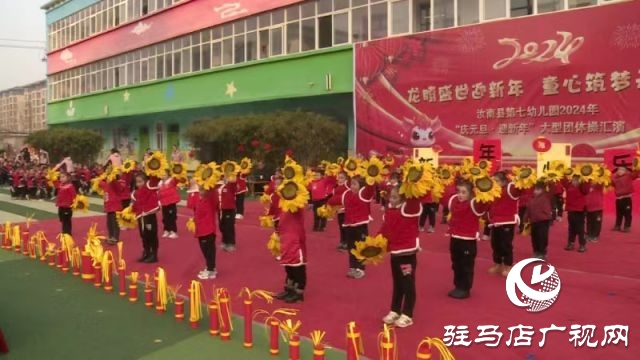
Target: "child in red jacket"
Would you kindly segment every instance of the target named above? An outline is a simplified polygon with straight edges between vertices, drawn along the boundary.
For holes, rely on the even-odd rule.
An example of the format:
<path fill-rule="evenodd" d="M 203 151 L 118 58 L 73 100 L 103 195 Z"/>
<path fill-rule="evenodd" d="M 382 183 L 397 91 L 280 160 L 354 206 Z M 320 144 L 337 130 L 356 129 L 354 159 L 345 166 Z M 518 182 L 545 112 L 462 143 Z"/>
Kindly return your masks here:
<path fill-rule="evenodd" d="M 72 218 L 73 212 L 71 208 L 76 196 L 76 190 L 71 181 L 70 175 L 66 173 L 61 173 L 56 187 L 57 191 L 56 205 L 58 208 L 58 216 L 62 226 L 61 233 L 72 235 Z"/>
<path fill-rule="evenodd" d="M 295 303 L 304 300 L 304 292 L 307 283 L 306 264 L 307 259 L 306 246 L 306 238 L 304 224 L 304 212 L 301 208 L 294 212 L 285 211 L 281 211 L 279 217 L 279 222 L 277 230 L 280 238 L 281 255 L 279 258 L 280 264 L 284 267 L 286 274 L 285 291 L 275 297 L 283 300 L 287 303 Z"/>
<path fill-rule="evenodd" d="M 337 210 L 337 221 L 339 229 L 339 244 L 337 248 L 338 251 L 343 252 L 347 251 L 348 247 L 346 242 L 345 233 L 346 231 L 344 225 L 345 216 L 344 212 L 344 208 L 341 204 Z M 331 198 L 335 197 L 341 199 L 345 192 L 350 191 L 346 173 L 340 172 L 336 177 L 336 185 L 332 192 Z"/>
<path fill-rule="evenodd" d="M 200 195 L 200 191 L 195 179 L 191 178 L 189 181 L 190 186 L 188 190 L 187 191 L 187 196 L 186 207 L 194 211 L 198 201 L 199 201 Z"/>
<path fill-rule="evenodd" d="M 546 191 L 546 185 L 542 181 L 535 184 L 533 191 L 533 196 L 527 204 L 527 208 L 522 221 L 530 224 L 530 231 L 533 253 L 533 257 L 546 260 L 548 243 L 549 229 L 554 217 L 553 212 L 553 196 L 556 194 L 551 194 Z M 552 185 L 552 191 L 555 191 Z"/>
<path fill-rule="evenodd" d="M 413 324 L 412 318 L 416 299 L 415 272 L 417 264 L 417 253 L 420 249 L 418 231 L 418 222 L 421 214 L 424 210 L 421 203 L 421 199 L 405 199 L 400 195 L 397 187 L 389 190 L 388 205 L 384 215 L 384 221 L 379 233 L 388 240 L 388 250 L 391 255 L 391 270 L 393 285 L 393 290 L 391 304 L 391 310 L 383 319 L 384 323 L 403 328 Z"/>
<path fill-rule="evenodd" d="M 564 188 L 560 182 L 557 182 L 549 186 L 552 188 L 554 217 L 555 221 L 561 221 L 563 213 L 564 203 Z"/>
<path fill-rule="evenodd" d="M 602 226 L 603 206 L 603 186 L 599 184 L 591 183 L 589 185 L 589 191 L 586 197 L 586 241 L 595 243 L 598 242 Z"/>
<path fill-rule="evenodd" d="M 571 180 L 563 179 L 562 184 L 566 191 L 565 208 L 567 212 L 568 228 L 568 242 L 564 250 L 570 251 L 574 249 L 575 238 L 577 237 L 579 242 L 578 252 L 586 252 L 585 225 L 585 218 L 586 196 L 589 191 L 589 183 L 580 183 L 580 179 L 578 175 L 573 175 Z"/>
<path fill-rule="evenodd" d="M 462 179 L 457 185 L 457 193 L 449 198 L 448 206 L 451 216 L 449 222 L 450 248 L 455 288 L 448 293 L 451 298 L 462 299 L 468 298 L 473 284 L 475 261 L 477 253 L 477 244 L 479 224 L 479 220 L 488 209 L 488 205 L 476 201 L 473 197 L 473 186 L 471 182 Z"/>
<path fill-rule="evenodd" d="M 448 205 L 450 197 L 457 193 L 457 189 L 456 186 L 457 180 L 450 184 L 446 185 L 442 196 L 440 200 L 440 204 L 442 207 L 442 215 L 441 224 L 447 224 L 448 222 L 449 210 Z"/>
<path fill-rule="evenodd" d="M 615 225 L 612 231 L 618 231 L 629 232 L 632 218 L 632 197 L 634 189 L 633 185 L 633 181 L 638 177 L 638 173 L 629 171 L 626 167 L 618 167 L 611 179 L 615 191 L 616 199 L 616 216 Z"/>
<path fill-rule="evenodd" d="M 279 223 L 281 212 L 279 205 L 280 198 L 278 192 L 274 192 L 269 195 L 270 199 L 270 203 L 267 214 L 273 218 L 274 226 L 275 230 L 278 231 Z M 273 181 L 276 189 L 282 182 L 282 178 L 277 176 Z"/>
<path fill-rule="evenodd" d="M 220 230 L 222 234 L 222 250 L 229 252 L 236 251 L 235 221 L 236 201 L 236 190 L 237 190 L 235 177 L 224 178 L 216 188 L 218 192 L 220 211 Z"/>
<path fill-rule="evenodd" d="M 321 232 L 325 230 L 327 221 L 326 218 L 319 216 L 317 212 L 319 208 L 326 204 L 329 190 L 327 186 L 326 180 L 319 171 L 315 171 L 313 179 L 309 185 L 308 188 L 310 195 L 310 199 L 312 204 L 314 224 L 313 231 L 316 232 Z"/>
<path fill-rule="evenodd" d="M 524 189 L 520 191 L 518 203 L 518 216 L 520 219 L 524 217 L 528 203 L 533 195 L 533 187 L 528 189 Z M 518 233 L 521 234 L 524 229 L 524 222 L 520 222 L 518 226 Z"/>
<path fill-rule="evenodd" d="M 119 240 L 120 229 L 117 222 L 116 213 L 117 212 L 122 210 L 121 194 L 124 183 L 120 178 L 110 182 L 102 180 L 99 185 L 104 192 L 103 199 L 104 212 L 107 214 L 106 221 L 108 236 L 106 242 L 110 245 L 115 245 Z"/>
<path fill-rule="evenodd" d="M 244 219 L 245 205 L 245 198 L 248 191 L 247 180 L 247 176 L 243 174 L 239 174 L 237 178 L 236 187 L 236 220 L 240 220 Z"/>
<path fill-rule="evenodd" d="M 365 277 L 365 265 L 364 267 L 350 251 L 355 248 L 356 241 L 363 241 L 368 235 L 368 224 L 371 220 L 370 215 L 370 205 L 375 196 L 375 187 L 366 185 L 364 178 L 357 176 L 350 180 L 350 191 L 346 191 L 340 196 L 335 195 L 329 200 L 329 204 L 333 206 L 343 206 L 345 215 L 343 227 L 345 228 L 345 240 L 348 246 L 348 250 L 349 270 L 346 277 L 358 279 Z"/>
<path fill-rule="evenodd" d="M 493 259 L 493 265 L 489 270 L 489 274 L 501 274 L 506 277 L 513 265 L 514 260 L 513 251 L 513 242 L 517 223 L 524 224 L 520 219 L 525 216 L 523 210 L 519 216 L 519 198 L 522 192 L 514 186 L 516 185 L 509 181 L 505 172 L 499 171 L 494 174 L 494 179 L 501 187 L 501 196 L 494 201 L 489 207 L 487 219 L 487 223 L 491 229 L 490 234 Z"/>
<path fill-rule="evenodd" d="M 132 207 L 138 221 L 139 232 L 142 240 L 143 250 L 143 254 L 138 260 L 139 262 L 150 263 L 154 263 L 158 262 L 158 250 L 159 246 L 158 235 L 158 227 L 156 214 L 160 208 L 157 191 L 158 187 L 159 179 L 155 178 L 149 179 L 143 172 L 136 174 L 135 179 L 136 188 L 133 192 L 131 196 L 133 204 Z"/>
<path fill-rule="evenodd" d="M 158 195 L 161 207 L 162 207 L 162 219 L 164 231 L 162 237 L 165 238 L 178 239 L 177 228 L 177 205 L 180 200 L 180 195 L 177 188 L 178 182 L 176 179 L 170 176 L 170 171 L 166 169 L 166 173 L 159 184 Z"/>
<path fill-rule="evenodd" d="M 205 259 L 206 264 L 206 268 L 197 275 L 199 279 L 205 280 L 210 279 L 215 279 L 217 275 L 216 266 L 216 250 L 215 245 L 217 222 L 218 217 L 219 199 L 216 189 L 208 190 L 201 189 L 198 193 L 198 199 L 193 202 L 194 208 L 195 236 L 198 240 L 200 248 Z"/>
<path fill-rule="evenodd" d="M 438 210 L 438 202 L 434 201 L 433 196 L 430 190 L 421 200 L 422 211 L 420 216 L 419 223 L 419 229 L 421 232 L 425 231 L 425 225 L 428 218 L 429 223 L 429 227 L 427 229 L 427 233 L 433 233 L 435 230 L 436 215 Z"/>

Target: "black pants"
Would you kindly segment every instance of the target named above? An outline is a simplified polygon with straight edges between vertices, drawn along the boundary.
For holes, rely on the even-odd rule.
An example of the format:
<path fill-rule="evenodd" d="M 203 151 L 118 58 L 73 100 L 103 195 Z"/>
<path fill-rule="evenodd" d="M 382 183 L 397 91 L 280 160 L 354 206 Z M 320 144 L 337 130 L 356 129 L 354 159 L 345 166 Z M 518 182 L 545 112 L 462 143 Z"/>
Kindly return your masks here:
<path fill-rule="evenodd" d="M 422 211 L 420 216 L 419 223 L 420 228 L 424 228 L 427 218 L 429 221 L 429 226 L 433 228 L 435 226 L 437 210 L 438 210 L 438 203 L 422 203 Z"/>
<path fill-rule="evenodd" d="M 555 217 L 562 217 L 563 213 L 564 200 L 562 194 L 555 194 L 553 199 L 553 203 L 554 207 Z"/>
<path fill-rule="evenodd" d="M 73 213 L 71 208 L 67 207 L 59 207 L 58 210 L 58 214 L 59 220 L 61 223 L 62 228 L 61 233 L 72 235 L 72 217 Z"/>
<path fill-rule="evenodd" d="M 139 218 L 138 221 L 138 225 L 140 236 L 142 240 L 144 254 L 150 255 L 153 254 L 157 256 L 159 243 L 158 238 L 158 226 L 156 214 L 149 214 Z"/>
<path fill-rule="evenodd" d="M 568 243 L 572 245 L 575 241 L 576 236 L 577 237 L 580 245 L 585 245 L 586 242 L 585 237 L 585 211 L 568 211 Z"/>
<path fill-rule="evenodd" d="M 348 256 L 349 268 L 354 269 L 359 269 L 364 270 L 365 266 L 357 260 L 357 258 L 350 251 L 355 248 L 355 243 L 358 241 L 363 241 L 368 234 L 368 226 L 365 224 L 362 225 L 345 227 L 345 237 L 346 243 L 348 247 Z"/>
<path fill-rule="evenodd" d="M 502 264 L 508 266 L 513 266 L 513 244 L 515 224 L 511 224 L 509 225 L 503 225 L 493 226 L 491 232 L 491 245 L 493 253 L 493 262 L 496 264 Z"/>
<path fill-rule="evenodd" d="M 285 270 L 287 279 L 287 283 L 292 283 L 294 287 L 300 290 L 304 290 L 306 288 L 307 278 L 306 269 L 306 265 L 294 266 L 288 266 L 284 265 Z"/>
<path fill-rule="evenodd" d="M 443 205 L 442 210 L 442 223 L 445 224 L 448 222 L 447 218 L 450 212 L 448 207 L 447 205 Z"/>
<path fill-rule="evenodd" d="M 220 216 L 220 230 L 222 234 L 222 243 L 225 245 L 236 245 L 235 230 L 235 209 L 222 209 Z"/>
<path fill-rule="evenodd" d="M 318 215 L 317 210 L 321 207 L 326 204 L 326 199 L 321 199 L 323 200 L 318 200 L 312 201 L 313 211 L 314 225 L 313 229 L 315 230 L 313 231 L 320 231 L 325 229 L 327 221 L 326 218 L 324 218 Z"/>
<path fill-rule="evenodd" d="M 548 239 L 551 221 L 547 220 L 548 221 L 542 221 L 531 223 L 531 235 L 532 247 L 534 255 L 547 255 Z"/>
<path fill-rule="evenodd" d="M 216 257 L 215 238 L 215 234 L 209 234 L 211 235 L 203 236 L 198 238 L 199 244 L 206 263 L 207 271 L 214 271 L 216 268 Z"/>
<path fill-rule="evenodd" d="M 391 311 L 411 317 L 413 317 L 413 312 L 416 300 L 416 288 L 415 284 L 416 280 L 415 272 L 417 265 L 417 257 L 415 253 L 414 254 L 406 255 L 391 256 L 391 270 L 393 282 L 393 289 L 391 305 Z"/>
<path fill-rule="evenodd" d="M 246 193 L 242 192 L 244 193 L 240 193 L 236 194 L 236 213 L 240 215 L 244 216 L 244 209 L 245 197 Z"/>
<path fill-rule="evenodd" d="M 586 213 L 586 236 L 591 239 L 595 239 L 599 238 L 601 232 L 603 211 L 599 210 L 597 211 L 591 211 Z"/>
<path fill-rule="evenodd" d="M 340 244 L 344 244 L 346 243 L 345 236 L 346 229 L 342 226 L 344 222 L 344 217 L 345 217 L 344 213 L 338 213 L 337 216 L 337 221 L 339 229 L 339 240 Z"/>
<path fill-rule="evenodd" d="M 176 204 L 169 204 L 171 205 L 162 206 L 162 214 L 163 218 L 162 219 L 163 227 L 164 231 L 177 233 L 177 208 Z"/>
<path fill-rule="evenodd" d="M 477 242 L 474 240 L 466 240 L 452 237 L 450 241 L 450 252 L 454 277 L 454 284 L 456 289 L 466 291 L 470 291 L 473 284 L 475 261 L 477 253 Z"/>
<path fill-rule="evenodd" d="M 524 206 L 520 206 L 518 209 L 518 216 L 520 220 L 518 227 L 518 233 L 522 233 L 524 229 L 525 223 L 523 220 L 526 212 L 526 205 Z"/>
<path fill-rule="evenodd" d="M 631 226 L 632 216 L 632 200 L 630 196 L 628 197 L 616 199 L 616 216 L 615 227 L 620 229 L 623 224 L 624 219 L 624 228 L 628 228 Z"/>
<path fill-rule="evenodd" d="M 131 202 L 131 199 L 130 198 L 126 198 L 128 199 L 121 200 L 121 204 L 123 208 L 124 209 L 130 206 Z"/>
<path fill-rule="evenodd" d="M 485 225 L 483 229 L 483 237 L 485 236 L 491 238 L 492 231 L 492 227 L 490 226 L 489 226 L 488 222 L 485 222 Z"/>
<path fill-rule="evenodd" d="M 119 240 L 120 229 L 118 224 L 117 221 L 116 212 L 111 212 L 107 213 L 107 224 L 108 238 L 111 239 Z"/>

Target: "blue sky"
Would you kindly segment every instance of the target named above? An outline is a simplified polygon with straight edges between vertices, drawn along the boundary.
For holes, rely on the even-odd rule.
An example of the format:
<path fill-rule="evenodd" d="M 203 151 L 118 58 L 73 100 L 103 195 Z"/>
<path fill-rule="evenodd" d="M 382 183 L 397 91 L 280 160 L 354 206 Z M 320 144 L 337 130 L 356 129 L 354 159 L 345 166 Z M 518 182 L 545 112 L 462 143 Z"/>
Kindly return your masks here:
<path fill-rule="evenodd" d="M 46 63 L 42 61 L 45 53 L 46 30 L 44 12 L 39 8 L 48 0 L 0 0 L 0 40 L 0 77 L 0 90 L 41 80 L 46 77 Z M 41 50 L 33 49 L 19 49 L 2 47 L 2 45 L 37 46 L 42 48 Z M 41 41 L 41 43 L 29 42 L 13 42 L 4 39 L 13 39 L 35 41 Z"/>

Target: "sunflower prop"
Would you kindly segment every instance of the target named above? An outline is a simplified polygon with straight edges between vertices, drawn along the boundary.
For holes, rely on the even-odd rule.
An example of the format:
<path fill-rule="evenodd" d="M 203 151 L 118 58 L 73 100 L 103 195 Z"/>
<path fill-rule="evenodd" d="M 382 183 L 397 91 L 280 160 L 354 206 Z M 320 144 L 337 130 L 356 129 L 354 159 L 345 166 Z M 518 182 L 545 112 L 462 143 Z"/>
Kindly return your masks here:
<path fill-rule="evenodd" d="M 308 169 L 305 173 L 305 177 L 304 182 L 307 186 L 311 184 L 311 182 L 315 179 L 315 175 L 316 173 L 314 170 L 310 169 Z"/>
<path fill-rule="evenodd" d="M 134 160 L 127 160 L 122 164 L 121 168 L 123 173 L 129 173 L 136 169 L 137 165 L 136 161 Z"/>
<path fill-rule="evenodd" d="M 325 175 L 335 177 L 339 174 L 341 170 L 341 166 L 339 164 L 335 163 L 329 163 L 325 165 Z"/>
<path fill-rule="evenodd" d="M 287 180 L 280 185 L 277 190 L 280 199 L 279 204 L 280 209 L 284 211 L 294 213 L 306 206 L 309 200 L 309 193 L 307 189 L 301 181 Z"/>
<path fill-rule="evenodd" d="M 384 179 L 384 175 L 388 172 L 385 169 L 385 163 L 376 157 L 374 156 L 367 161 L 361 162 L 361 173 L 364 177 L 367 184 L 371 186 L 375 184 L 380 184 Z"/>
<path fill-rule="evenodd" d="M 489 177 L 485 176 L 477 179 L 474 182 L 474 189 L 475 197 L 478 202 L 485 203 L 489 203 L 500 197 L 502 193 L 502 190 L 499 184 Z"/>
<path fill-rule="evenodd" d="M 514 175 L 513 181 L 516 188 L 521 190 L 525 189 L 529 189 L 533 187 L 537 181 L 537 177 L 535 171 L 532 167 L 528 166 L 519 166 L 521 167 L 514 166 L 512 170 Z"/>
<path fill-rule="evenodd" d="M 195 171 L 194 178 L 198 186 L 206 190 L 209 190 L 214 188 L 220 179 L 221 175 L 218 165 L 214 161 L 207 164 L 201 166 Z"/>
<path fill-rule="evenodd" d="M 605 189 L 611 187 L 611 171 L 605 167 L 598 164 L 594 164 L 595 169 L 594 171 L 595 175 L 593 181 L 594 184 L 598 184 L 605 188 Z"/>
<path fill-rule="evenodd" d="M 59 171 L 52 169 L 48 169 L 47 171 L 46 178 L 48 186 L 53 187 L 55 182 L 58 181 L 60 173 L 59 172 Z"/>
<path fill-rule="evenodd" d="M 240 169 L 240 173 L 244 175 L 248 175 L 251 173 L 252 167 L 252 162 L 250 158 L 245 157 L 245 158 L 242 159 L 239 165 Z"/>
<path fill-rule="evenodd" d="M 443 165 L 439 167 L 438 166 L 437 173 L 441 184 L 445 187 L 451 184 L 455 181 L 455 176 L 457 172 L 457 170 L 455 166 L 449 165 Z"/>
<path fill-rule="evenodd" d="M 264 228 L 274 228 L 275 226 L 273 216 L 269 215 L 261 215 L 263 216 L 259 216 L 259 218 L 260 226 Z"/>
<path fill-rule="evenodd" d="M 127 228 L 132 229 L 137 227 L 137 223 L 135 214 L 133 211 L 132 206 L 128 206 L 130 207 L 125 208 L 121 211 L 116 213 L 116 219 L 120 228 Z"/>
<path fill-rule="evenodd" d="M 317 209 L 317 214 L 319 217 L 326 218 L 334 218 L 338 210 L 334 207 L 326 204 L 324 205 L 323 205 Z"/>
<path fill-rule="evenodd" d="M 281 244 L 279 235 L 275 232 L 271 234 L 267 243 L 267 248 L 271 253 L 274 257 L 280 257 L 281 255 Z"/>
<path fill-rule="evenodd" d="M 106 175 L 106 181 L 110 183 L 116 181 L 118 176 L 119 174 L 120 176 L 121 169 L 118 167 L 109 167 L 105 173 Z"/>
<path fill-rule="evenodd" d="M 285 181 L 303 181 L 304 177 L 303 167 L 301 166 L 291 159 L 290 161 L 286 162 L 282 170 L 283 177 Z"/>
<path fill-rule="evenodd" d="M 271 202 L 271 198 L 269 194 L 265 193 L 264 193 L 260 196 L 259 201 L 264 205 L 269 205 Z"/>
<path fill-rule="evenodd" d="M 580 182 L 589 182 L 594 180 L 597 175 L 596 172 L 596 166 L 598 165 L 590 164 L 577 164 L 574 169 L 573 174 L 580 176 Z"/>
<path fill-rule="evenodd" d="M 489 160 L 483 159 L 477 162 L 476 166 L 488 173 L 490 173 L 492 168 L 492 162 Z"/>
<path fill-rule="evenodd" d="M 168 168 L 168 164 L 164 154 L 159 151 L 154 151 L 152 155 L 148 157 L 144 163 L 145 174 L 150 177 L 162 178 L 165 174 L 166 169 Z"/>
<path fill-rule="evenodd" d="M 430 190 L 432 198 L 435 203 L 438 203 L 444 194 L 445 190 L 445 186 L 444 186 L 442 181 L 438 181 L 440 180 L 438 178 L 437 180 L 433 182 L 431 190 Z"/>
<path fill-rule="evenodd" d="M 342 165 L 343 169 L 349 178 L 350 177 L 354 177 L 360 175 L 360 172 L 362 168 L 360 165 L 360 161 L 358 159 L 350 157 L 343 161 Z"/>
<path fill-rule="evenodd" d="M 88 212 L 89 208 L 89 201 L 87 197 L 83 195 L 76 195 L 73 202 L 71 207 L 73 211 Z"/>
<path fill-rule="evenodd" d="M 104 191 L 100 185 L 100 183 L 104 180 L 106 180 L 106 174 L 104 173 L 100 175 L 92 179 L 91 179 L 90 183 L 91 187 L 91 192 L 92 192 L 100 196 L 104 196 Z"/>
<path fill-rule="evenodd" d="M 388 240 L 379 234 L 375 237 L 367 236 L 364 241 L 359 241 L 355 243 L 355 248 L 350 251 L 363 265 L 376 265 L 382 262 L 387 251 Z"/>
<path fill-rule="evenodd" d="M 434 182 L 433 169 L 429 163 L 419 163 L 409 160 L 402 167 L 403 180 L 399 190 L 400 194 L 404 194 L 408 198 L 420 198 L 433 188 Z"/>
<path fill-rule="evenodd" d="M 186 226 L 187 230 L 192 233 L 195 233 L 196 229 L 196 226 L 194 218 L 189 218 L 187 221 Z"/>
<path fill-rule="evenodd" d="M 461 169 L 461 174 L 464 178 L 473 182 L 474 181 L 481 178 L 487 177 L 489 176 L 489 172 L 484 168 L 479 167 L 481 166 L 471 164 L 470 166 L 466 166 Z"/>
<path fill-rule="evenodd" d="M 170 170 L 171 176 L 180 182 L 185 181 L 187 178 L 187 167 L 185 163 L 179 162 L 175 162 L 171 164 Z"/>
<path fill-rule="evenodd" d="M 239 173 L 241 169 L 238 163 L 234 161 L 228 160 L 223 162 L 220 166 L 220 168 L 222 172 L 226 177 L 230 176 L 234 176 Z"/>
<path fill-rule="evenodd" d="M 555 160 L 550 162 L 549 166 L 544 170 L 543 176 L 546 181 L 555 183 L 561 180 L 565 177 L 564 170 L 565 172 L 565 164 L 561 161 Z"/>
<path fill-rule="evenodd" d="M 395 164 L 395 157 L 391 154 L 387 154 L 382 160 L 384 164 L 391 167 L 392 166 Z"/>

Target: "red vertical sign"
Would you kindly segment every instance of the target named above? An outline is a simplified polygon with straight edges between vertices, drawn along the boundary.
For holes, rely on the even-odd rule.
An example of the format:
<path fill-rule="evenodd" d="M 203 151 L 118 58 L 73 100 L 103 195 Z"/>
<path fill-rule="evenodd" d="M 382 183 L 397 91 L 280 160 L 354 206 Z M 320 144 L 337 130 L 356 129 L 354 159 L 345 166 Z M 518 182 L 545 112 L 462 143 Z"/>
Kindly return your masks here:
<path fill-rule="evenodd" d="M 606 149 L 604 152 L 604 164 L 609 170 L 613 170 L 618 167 L 626 167 L 630 169 L 633 165 L 633 161 L 636 156 L 636 150 L 631 148 L 616 148 L 612 149 Z"/>
<path fill-rule="evenodd" d="M 500 170 L 501 166 L 502 156 L 502 147 L 500 139 L 475 139 L 473 145 L 473 159 L 475 163 L 479 162 L 481 160 L 487 160 L 492 162 L 492 171 L 496 171 Z"/>

